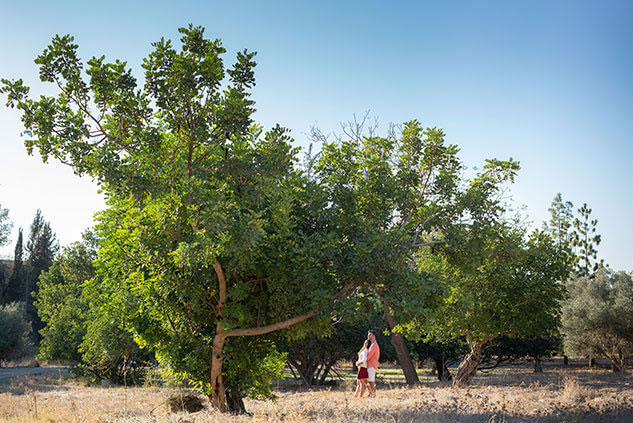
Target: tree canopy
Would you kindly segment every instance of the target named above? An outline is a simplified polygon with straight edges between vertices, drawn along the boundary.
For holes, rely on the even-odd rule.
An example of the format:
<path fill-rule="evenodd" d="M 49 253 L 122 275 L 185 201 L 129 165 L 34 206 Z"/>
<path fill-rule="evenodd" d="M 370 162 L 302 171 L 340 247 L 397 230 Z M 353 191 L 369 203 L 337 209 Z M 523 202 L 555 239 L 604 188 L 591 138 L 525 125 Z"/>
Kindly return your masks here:
<path fill-rule="evenodd" d="M 128 317 L 140 343 L 151 346 L 174 372 L 193 381 L 210 396 L 213 405 L 223 410 L 243 408 L 242 395 L 269 396 L 267 364 L 276 362 L 271 342 L 262 337 L 243 342 L 239 337 L 264 334 L 295 325 L 317 315 L 328 318 L 326 305 L 346 292 L 330 270 L 331 256 L 337 245 L 337 238 L 329 236 L 317 212 L 324 200 L 317 187 L 295 170 L 296 154 L 286 130 L 278 126 L 265 132 L 250 119 L 255 107 L 248 90 L 254 85 L 254 52 L 240 51 L 232 67 L 225 67 L 221 42 L 204 38 L 204 28 L 190 26 L 179 30 L 182 35 L 180 50 L 164 39 L 153 44 L 153 50 L 143 62 L 145 86 L 140 87 L 124 61 L 107 62 L 104 57 L 91 58 L 85 65 L 77 55 L 77 46 L 71 36 L 57 36 L 37 59 L 41 80 L 58 85 L 59 95 L 32 100 L 22 81 L 4 81 L 1 91 L 7 94 L 9 107 L 18 106 L 26 129 L 33 135 L 25 144 L 30 153 L 37 149 L 45 162 L 50 156 L 72 166 L 77 174 L 94 176 L 107 198 L 107 208 L 98 217 L 97 235 L 104 240 L 97 262 L 98 275 L 109 288 L 109 304 Z M 270 360 L 250 360 L 239 344 L 249 342 L 252 356 L 270 357 Z"/>
<path fill-rule="evenodd" d="M 623 371 L 625 364 L 625 358 L 633 353 L 633 278 L 624 272 L 613 273 L 607 269 L 603 268 L 592 275 L 579 276 L 571 278 L 568 282 L 569 298 L 565 303 L 562 309 L 562 325 L 561 330 L 564 335 L 564 349 L 569 354 L 577 354 L 606 357 L 611 360 L 614 371 Z"/>

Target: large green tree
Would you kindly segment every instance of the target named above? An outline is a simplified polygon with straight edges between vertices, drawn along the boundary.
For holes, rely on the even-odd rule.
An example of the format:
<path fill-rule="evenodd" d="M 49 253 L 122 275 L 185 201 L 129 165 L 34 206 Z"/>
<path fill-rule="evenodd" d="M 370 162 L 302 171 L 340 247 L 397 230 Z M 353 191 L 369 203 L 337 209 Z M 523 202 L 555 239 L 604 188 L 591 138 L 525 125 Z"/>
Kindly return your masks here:
<path fill-rule="evenodd" d="M 152 347 L 174 372 L 196 383 L 210 398 L 212 405 L 221 410 L 243 410 L 242 396 L 269 396 L 269 379 L 280 371 L 275 363 L 284 362 L 265 335 L 273 331 L 290 328 L 316 315 L 327 318 L 332 299 L 340 298 L 347 290 L 330 268 L 339 238 L 328 235 L 328 227 L 317 211 L 328 201 L 316 186 L 295 170 L 296 153 L 284 128 L 276 127 L 265 133 L 250 119 L 255 107 L 249 91 L 254 84 L 254 52 L 240 51 L 232 67 L 225 67 L 221 41 L 205 39 L 203 27 L 181 28 L 181 49 L 164 39 L 153 44 L 153 50 L 143 62 L 144 86 L 140 87 L 125 63 L 95 56 L 84 67 L 71 36 L 56 36 L 49 47 L 36 59 L 42 80 L 56 84 L 60 91 L 57 96 L 30 99 L 22 81 L 3 80 L 9 106 L 20 108 L 25 128 L 34 135 L 25 143 L 28 151 L 38 150 L 45 162 L 50 157 L 71 165 L 77 174 L 95 177 L 107 198 L 107 209 L 100 214 L 97 232 L 104 242 L 96 264 L 110 305 L 126 316 L 141 343 Z"/>
<path fill-rule="evenodd" d="M 447 246 L 444 252 L 423 251 L 420 255 L 419 266 L 425 271 L 433 275 L 440 289 L 434 305 L 428 315 L 410 320 L 406 332 L 414 334 L 420 330 L 441 341 L 465 337 L 469 350 L 457 370 L 452 382 L 457 386 L 464 386 L 470 383 L 483 359 L 482 347 L 498 335 L 517 336 L 549 335 L 555 332 L 558 326 L 561 302 L 564 296 L 564 286 L 560 282 L 568 276 L 564 256 L 547 234 L 537 231 L 526 237 L 524 229 L 508 223 L 501 222 L 493 226 L 485 238 L 478 236 L 479 247 L 469 252 L 461 248 Z"/>
<path fill-rule="evenodd" d="M 397 329 L 399 322 L 407 320 L 409 316 L 427 308 L 427 300 L 435 288 L 426 274 L 418 270 L 414 262 L 416 251 L 424 247 L 464 243 L 463 231 L 468 227 L 475 233 L 488 221 L 496 219 L 501 210 L 497 197 L 501 184 L 512 180 L 519 164 L 511 159 L 507 161 L 488 160 L 484 169 L 470 184 L 463 180 L 464 167 L 458 156 L 458 147 L 445 142 L 445 133 L 439 128 L 426 128 L 418 121 L 407 122 L 399 128 L 394 127 L 384 136 L 379 136 L 374 128 L 366 128 L 363 121 L 345 125 L 343 136 L 331 141 L 321 136 L 322 149 L 310 174 L 327 191 L 328 199 L 324 213 L 329 213 L 331 225 L 346 241 L 343 253 L 335 262 L 339 275 L 358 287 L 357 294 L 375 297 L 392 334 L 391 339 L 408 384 L 418 383 L 418 378 L 404 339 Z"/>

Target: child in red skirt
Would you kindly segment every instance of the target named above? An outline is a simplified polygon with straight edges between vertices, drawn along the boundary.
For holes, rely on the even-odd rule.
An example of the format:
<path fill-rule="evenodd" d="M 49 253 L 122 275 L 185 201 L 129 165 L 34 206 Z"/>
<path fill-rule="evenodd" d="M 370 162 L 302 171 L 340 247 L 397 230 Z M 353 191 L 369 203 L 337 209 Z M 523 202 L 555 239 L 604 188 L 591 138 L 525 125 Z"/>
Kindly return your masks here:
<path fill-rule="evenodd" d="M 358 353 L 358 360 L 355 365 L 358 367 L 357 380 L 357 386 L 354 397 L 363 397 L 364 393 L 367 388 L 368 375 L 367 366 L 367 355 L 370 344 L 370 340 L 366 340 L 363 345 L 362 349 Z"/>

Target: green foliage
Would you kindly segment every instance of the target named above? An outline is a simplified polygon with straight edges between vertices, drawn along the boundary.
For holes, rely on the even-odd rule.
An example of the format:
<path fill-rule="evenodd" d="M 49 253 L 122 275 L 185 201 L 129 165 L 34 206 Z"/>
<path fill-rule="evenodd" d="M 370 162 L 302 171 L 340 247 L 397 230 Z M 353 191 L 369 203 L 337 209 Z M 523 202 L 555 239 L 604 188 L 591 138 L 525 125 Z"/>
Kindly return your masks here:
<path fill-rule="evenodd" d="M 612 362 L 615 370 L 622 370 L 624 363 L 623 357 L 633 355 L 633 277 L 623 272 L 614 273 L 603 268 L 592 276 L 579 276 L 571 278 L 568 282 L 569 296 L 562 309 L 562 326 L 561 331 L 564 335 L 564 346 L 566 354 L 577 354 L 608 357 Z"/>
<path fill-rule="evenodd" d="M 125 326 L 123 316 L 114 314 L 108 315 L 102 313 L 99 306 L 103 289 L 101 281 L 96 275 L 93 263 L 97 256 L 98 241 L 90 231 L 83 233 L 83 240 L 64 248 L 55 260 L 49 270 L 42 273 L 39 280 L 39 289 L 35 305 L 41 318 L 45 325 L 41 332 L 43 337 L 39 354 L 40 358 L 47 360 L 66 360 L 77 361 L 84 372 L 97 380 L 105 378 L 114 383 L 141 383 L 135 368 L 144 365 L 154 357 L 150 351 L 140 349 Z"/>
<path fill-rule="evenodd" d="M 253 341 L 256 360 L 249 360 L 250 352 L 230 345 L 245 343 L 230 333 L 239 329 L 262 328 L 302 314 L 304 320 L 316 312 L 324 315 L 341 282 L 334 278 L 329 263 L 339 240 L 327 234 L 325 222 L 315 217 L 326 197 L 294 169 L 297 159 L 286 130 L 277 126 L 266 133 L 251 121 L 254 106 L 249 90 L 254 84 L 254 52 L 239 52 L 232 67 L 225 67 L 221 42 L 204 38 L 204 28 L 190 26 L 179 30 L 182 35 L 180 50 L 164 39 L 153 44 L 153 50 L 143 62 L 144 86 L 140 88 L 125 62 L 108 63 L 103 56 L 89 59 L 85 66 L 77 55 L 77 46 L 71 36 L 56 36 L 49 47 L 36 59 L 42 80 L 55 83 L 61 91 L 57 96 L 31 100 L 22 81 L 4 81 L 0 90 L 7 95 L 9 106 L 23 110 L 23 121 L 32 138 L 25 143 L 29 153 L 37 149 L 45 162 L 50 156 L 72 166 L 77 174 L 94 176 L 106 196 L 108 208 L 99 215 L 98 234 L 103 241 L 97 264 L 98 276 L 102 282 L 96 307 L 105 316 L 123 316 L 141 344 L 152 348 L 173 372 L 194 381 L 206 394 L 211 394 L 212 353 L 214 337 L 227 335 L 226 352 L 217 354 L 227 362 L 222 372 L 230 395 L 236 400 L 241 395 L 268 396 L 270 375 L 276 375 L 278 358 L 264 337 Z M 220 275 L 226 278 L 226 301 Z M 297 330 L 306 330 L 311 326 L 306 321 Z"/>
<path fill-rule="evenodd" d="M 519 165 L 514 161 L 487 160 L 483 171 L 468 183 L 462 180 L 463 165 L 457 156 L 458 146 L 445 144 L 443 131 L 437 128 L 425 128 L 416 120 L 404 124 L 399 134 L 393 131 L 387 137 L 377 137 L 371 127 L 366 136 L 363 131 L 363 122 L 351 124 L 346 131 L 348 139 L 332 142 L 325 141 L 314 170 L 315 177 L 328 193 L 328 201 L 324 208 L 337 232 L 342 233 L 346 242 L 342 247 L 345 251 L 335 261 L 339 276 L 357 282 L 366 294 L 377 296 L 384 306 L 395 314 L 396 320 L 408 321 L 424 311 L 435 289 L 433 280 L 412 265 L 416 250 L 424 246 L 466 245 L 463 234 L 467 228 L 472 228 L 494 219 L 502 212 L 497 196 L 503 183 L 512 181 Z M 471 243 L 467 247 L 477 249 L 478 245 Z"/>
<path fill-rule="evenodd" d="M 565 279 L 567 272 L 562 253 L 544 232 L 535 231 L 527 240 L 522 229 L 503 224 L 496 227 L 497 235 L 487 239 L 477 258 L 478 266 L 455 265 L 450 255 L 435 254 L 428 252 L 420 255 L 420 265 L 422 269 L 436 276 L 443 293 L 438 299 L 431 319 L 419 322 L 426 332 L 440 340 L 466 336 L 469 346 L 480 345 L 501 334 L 510 336 L 539 335 L 554 334 L 558 325 L 560 305 L 564 294 L 564 288 L 560 281 Z"/>
<path fill-rule="evenodd" d="M 26 307 L 27 317 L 33 328 L 33 340 L 37 345 L 41 340 L 40 331 L 43 329 L 44 325 L 39 316 L 34 304 L 37 297 L 39 288 L 38 279 L 43 272 L 49 269 L 59 248 L 55 235 L 52 231 L 49 222 L 45 221 L 39 209 L 38 209 L 30 226 L 29 237 L 26 245 L 27 259 L 26 264 L 28 277 L 26 281 L 27 295 Z"/>
<path fill-rule="evenodd" d="M 573 253 L 573 209 L 573 203 L 562 200 L 562 196 L 559 192 L 553 199 L 549 212 L 551 216 L 549 222 L 545 224 L 545 228 L 552 238 L 558 248 L 564 252 L 567 258 L 567 262 L 571 269 L 576 259 Z"/>
<path fill-rule="evenodd" d="M 596 247 L 601 243 L 601 237 L 596 231 L 597 219 L 591 219 L 590 216 L 592 211 L 585 202 L 578 210 L 580 216 L 574 219 L 573 224 L 574 230 L 572 234 L 572 245 L 576 248 L 575 263 L 575 271 L 581 276 L 588 275 L 598 270 L 603 265 L 603 261 L 597 262 L 597 252 Z"/>
<path fill-rule="evenodd" d="M 50 360 L 68 360 L 81 361 L 81 355 L 79 348 L 86 334 L 86 325 L 89 320 L 89 307 L 88 300 L 83 294 L 83 286 L 86 281 L 95 277 L 95 271 L 92 263 L 96 257 L 96 244 L 90 233 L 86 232 L 82 242 L 78 242 L 65 247 L 53 263 L 48 271 L 44 271 L 39 278 L 35 306 L 42 321 L 46 325 L 40 332 L 43 338 L 40 347 L 40 358 Z"/>
<path fill-rule="evenodd" d="M 25 354 L 30 348 L 29 335 L 31 331 L 31 326 L 25 319 L 24 303 L 12 303 L 0 306 L 0 363 L 13 359 L 18 358 Z"/>

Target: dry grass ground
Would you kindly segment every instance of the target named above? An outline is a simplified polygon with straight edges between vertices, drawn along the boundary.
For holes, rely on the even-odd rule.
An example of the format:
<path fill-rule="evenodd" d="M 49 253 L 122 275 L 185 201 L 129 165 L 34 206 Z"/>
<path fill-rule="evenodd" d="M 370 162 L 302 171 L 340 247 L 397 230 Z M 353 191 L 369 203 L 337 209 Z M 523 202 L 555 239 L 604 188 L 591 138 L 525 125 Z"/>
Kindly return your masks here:
<path fill-rule="evenodd" d="M 133 423 L 272 422 L 442 422 L 633 422 L 633 376 L 630 372 L 618 375 L 603 369 L 591 370 L 581 367 L 562 368 L 549 366 L 543 374 L 533 374 L 528 366 L 514 366 L 499 369 L 477 377 L 473 386 L 467 389 L 459 390 L 433 380 L 424 369 L 420 373 L 423 378 L 422 386 L 413 388 L 403 386 L 401 373 L 395 369 L 382 369 L 377 399 L 354 399 L 351 393 L 353 377 L 342 369 L 338 372 L 344 376 L 342 384 L 336 388 L 307 390 L 299 387 L 280 386 L 277 402 L 247 401 L 246 405 L 252 416 L 229 416 L 206 410 L 195 413 L 169 413 L 165 404 L 168 397 L 179 390 L 171 388 L 118 388 L 86 387 L 76 383 L 50 377 L 20 378 L 0 386 L 0 422 L 13 423 L 58 423 L 62 422 L 87 423 Z"/>

